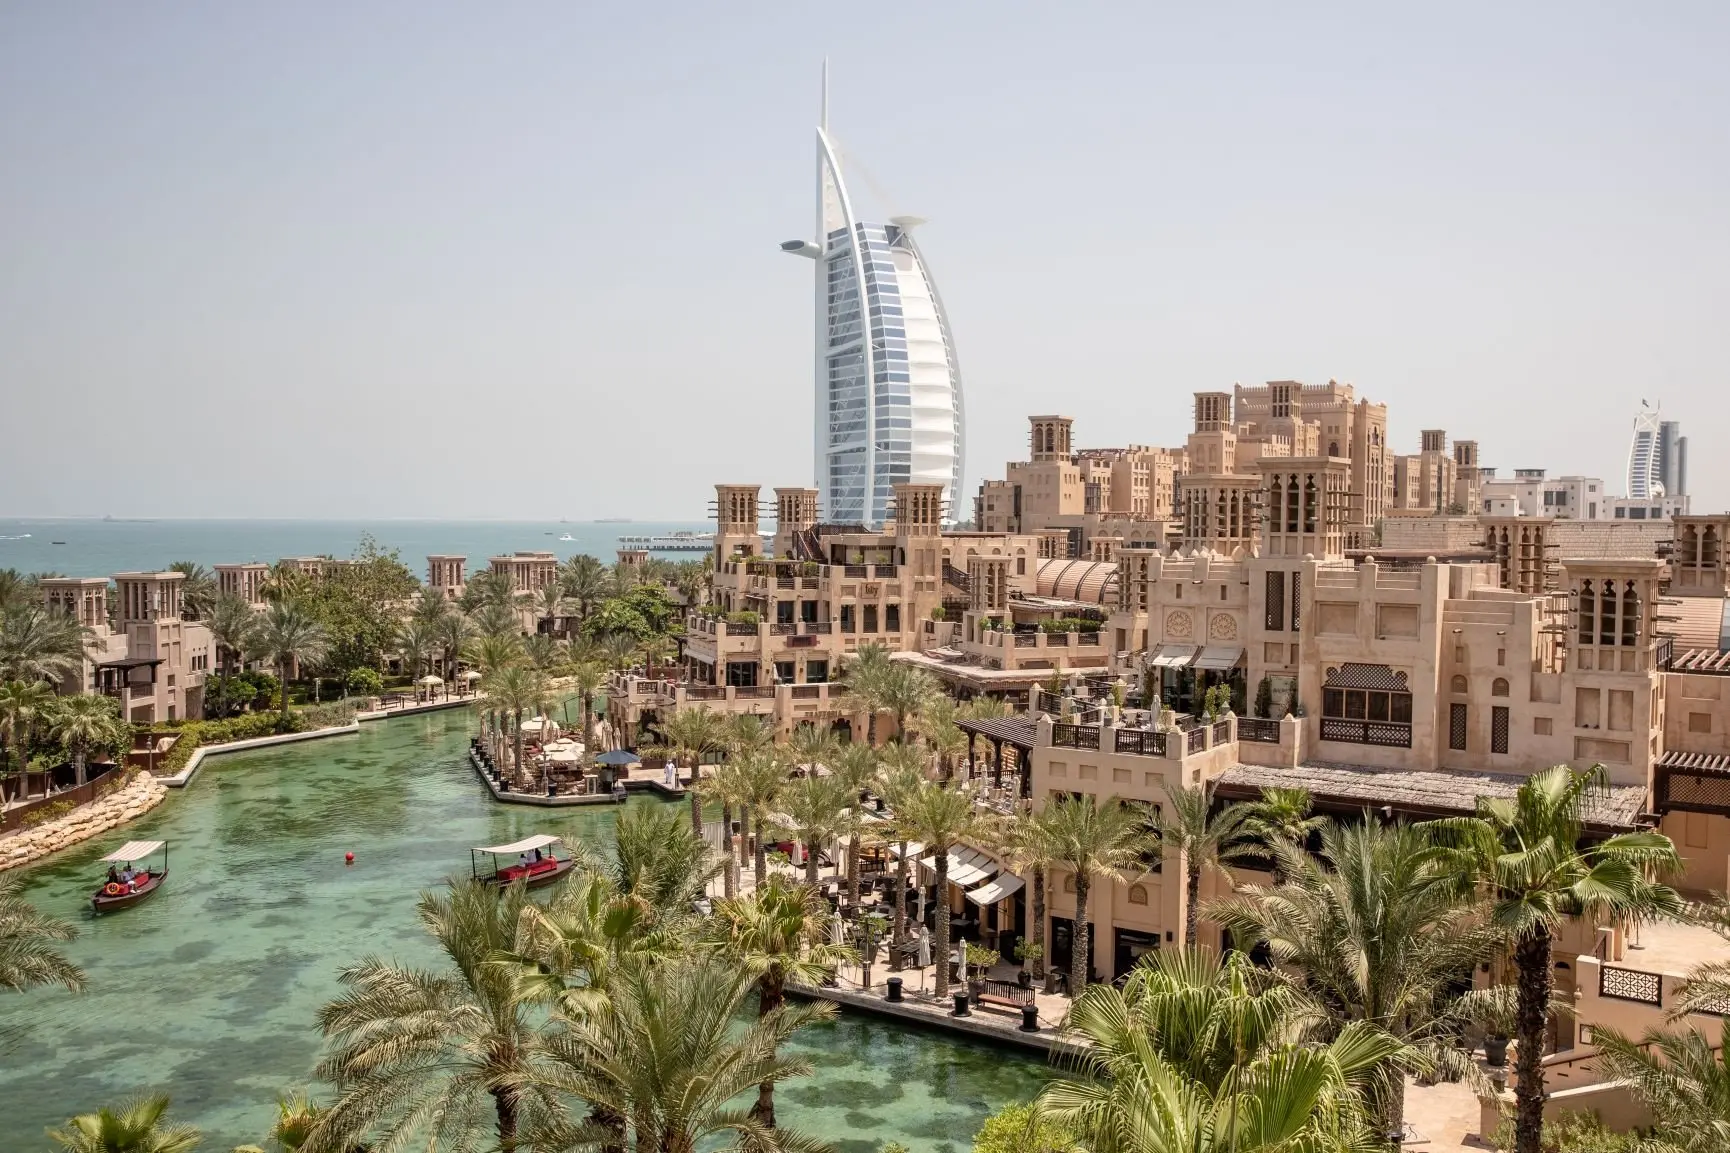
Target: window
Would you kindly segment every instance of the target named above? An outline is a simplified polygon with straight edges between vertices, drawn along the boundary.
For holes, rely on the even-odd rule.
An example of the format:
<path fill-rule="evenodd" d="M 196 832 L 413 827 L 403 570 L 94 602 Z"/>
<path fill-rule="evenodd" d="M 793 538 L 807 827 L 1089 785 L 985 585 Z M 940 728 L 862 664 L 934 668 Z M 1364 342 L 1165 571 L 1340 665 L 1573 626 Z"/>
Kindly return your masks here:
<path fill-rule="evenodd" d="M 1265 576 L 1265 628 L 1269 631 L 1283 631 L 1285 618 L 1285 572 L 1270 569 Z"/>
<path fill-rule="evenodd" d="M 1467 750 L 1468 706 L 1462 703 L 1450 704 L 1449 745 L 1450 750 L 1463 751 Z"/>
<path fill-rule="evenodd" d="M 1017 575 L 1025 575 L 1026 571 L 1026 558 L 1023 556 L 1018 556 L 1016 562 L 1016 571 Z"/>
<path fill-rule="evenodd" d="M 1293 572 L 1291 576 L 1290 629 L 1295 632 L 1300 631 L 1301 625 L 1301 615 L 1300 611 L 1301 597 L 1301 572 Z"/>
<path fill-rule="evenodd" d="M 1498 697 L 1506 697 L 1510 695 L 1509 683 L 1506 679 L 1498 677 L 1493 681 L 1491 695 Z"/>
<path fill-rule="evenodd" d="M 1552 719 L 1547 717 L 1535 717 L 1533 721 L 1533 731 L 1535 735 L 1546 736 L 1552 735 L 1553 731 Z"/>
<path fill-rule="evenodd" d="M 1494 706 L 1492 710 L 1491 737 L 1491 752 L 1497 754 L 1505 754 L 1509 752 L 1510 710 L 1505 706 Z"/>
<path fill-rule="evenodd" d="M 863 610 L 863 633 L 873 634 L 878 632 L 878 613 L 876 605 L 864 605 Z"/>
<path fill-rule="evenodd" d="M 777 683 L 792 683 L 796 676 L 796 666 L 794 661 L 777 661 L 774 666 L 775 670 L 775 678 Z"/>
<path fill-rule="evenodd" d="M 840 627 L 842 633 L 852 633 L 856 631 L 854 606 L 849 604 L 841 605 Z"/>
<path fill-rule="evenodd" d="M 828 679 L 828 660 L 811 660 L 806 662 L 806 682 L 813 684 L 826 683 Z"/>
<path fill-rule="evenodd" d="M 901 628 L 900 619 L 900 604 L 889 604 L 885 609 L 885 632 L 899 632 Z"/>

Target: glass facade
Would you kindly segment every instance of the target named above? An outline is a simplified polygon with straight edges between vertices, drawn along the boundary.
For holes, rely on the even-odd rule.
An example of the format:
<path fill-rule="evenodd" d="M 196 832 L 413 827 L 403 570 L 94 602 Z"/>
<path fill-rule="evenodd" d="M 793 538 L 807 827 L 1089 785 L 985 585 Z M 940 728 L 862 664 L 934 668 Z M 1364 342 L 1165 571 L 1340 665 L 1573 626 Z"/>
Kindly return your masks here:
<path fill-rule="evenodd" d="M 963 407 L 958 366 L 946 316 L 907 222 L 872 223 L 855 220 L 829 140 L 820 130 L 820 210 L 824 228 L 818 270 L 818 335 L 816 459 L 820 506 L 826 521 L 879 526 L 892 514 L 894 485 L 908 482 L 941 484 L 946 510 L 953 510 L 962 486 Z"/>

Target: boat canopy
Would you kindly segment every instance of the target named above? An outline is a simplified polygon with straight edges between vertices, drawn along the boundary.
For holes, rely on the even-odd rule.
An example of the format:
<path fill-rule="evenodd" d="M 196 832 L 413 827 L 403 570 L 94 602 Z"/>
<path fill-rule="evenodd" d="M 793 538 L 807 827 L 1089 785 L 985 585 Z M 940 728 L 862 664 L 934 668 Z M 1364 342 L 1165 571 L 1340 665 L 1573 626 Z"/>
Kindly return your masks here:
<path fill-rule="evenodd" d="M 164 847 L 165 842 L 159 841 L 130 841 L 117 850 L 101 858 L 101 862 L 110 862 L 127 863 L 148 857 Z"/>
<path fill-rule="evenodd" d="M 477 847 L 472 851 L 500 855 L 506 855 L 522 853 L 549 846 L 561 842 L 561 837 L 545 834 L 537 834 L 508 844 L 486 847 Z"/>

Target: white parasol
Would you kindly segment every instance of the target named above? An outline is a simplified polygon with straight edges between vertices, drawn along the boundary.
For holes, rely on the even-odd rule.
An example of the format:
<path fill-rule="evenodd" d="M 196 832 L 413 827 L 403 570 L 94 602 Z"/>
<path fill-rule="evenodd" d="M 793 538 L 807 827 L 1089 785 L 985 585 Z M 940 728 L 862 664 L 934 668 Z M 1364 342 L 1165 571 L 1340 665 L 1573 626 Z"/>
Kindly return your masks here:
<path fill-rule="evenodd" d="M 930 966 L 932 962 L 931 951 L 931 938 L 929 930 L 922 925 L 919 932 L 917 943 L 917 966 L 922 969 Z"/>
<path fill-rule="evenodd" d="M 831 921 L 831 940 L 833 945 L 840 946 L 845 945 L 845 928 L 841 917 L 837 914 Z"/>
<path fill-rule="evenodd" d="M 442 678 L 436 675 L 430 673 L 414 681 L 415 684 L 429 687 L 442 685 L 444 682 Z"/>
<path fill-rule="evenodd" d="M 957 972 L 960 980 L 965 981 L 967 978 L 966 939 L 962 937 L 957 940 Z"/>
<path fill-rule="evenodd" d="M 460 674 L 460 679 L 467 681 L 474 681 L 482 678 L 483 674 L 477 670 L 470 669 L 465 671 Z"/>

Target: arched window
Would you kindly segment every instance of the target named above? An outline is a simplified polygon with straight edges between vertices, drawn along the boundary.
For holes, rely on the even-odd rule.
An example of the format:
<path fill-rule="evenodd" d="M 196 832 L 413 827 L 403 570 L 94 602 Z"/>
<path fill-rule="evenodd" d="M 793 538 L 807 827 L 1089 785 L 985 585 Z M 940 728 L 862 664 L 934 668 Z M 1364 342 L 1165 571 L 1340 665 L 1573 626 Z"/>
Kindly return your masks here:
<path fill-rule="evenodd" d="M 1149 904 L 1149 894 L 1144 884 L 1133 884 L 1128 891 L 1128 903 L 1132 905 L 1140 905 L 1145 906 Z"/>
<path fill-rule="evenodd" d="M 1599 644 L 1605 646 L 1615 646 L 1617 634 L 1617 622 L 1616 589 L 1613 581 L 1605 581 L 1600 600 L 1599 623 Z"/>
<path fill-rule="evenodd" d="M 1621 644 L 1625 647 L 1632 647 L 1636 644 L 1638 632 L 1638 620 L 1640 613 L 1640 598 L 1631 580 L 1626 586 L 1622 601 L 1621 634 Z"/>
<path fill-rule="evenodd" d="M 1331 458 L 1340 456 L 1338 441 L 1330 441 L 1328 448 L 1328 454 Z"/>
<path fill-rule="evenodd" d="M 1076 879 L 1073 873 L 1065 876 L 1063 884 L 1063 892 L 1072 894 L 1076 892 Z"/>
<path fill-rule="evenodd" d="M 1491 692 L 1492 696 L 1505 697 L 1510 695 L 1509 682 L 1504 678 L 1497 677 L 1493 682 Z"/>
<path fill-rule="evenodd" d="M 1593 644 L 1594 633 L 1595 595 L 1591 581 L 1582 581 L 1578 595 L 1578 608 L 1579 622 L 1578 629 L 1579 643 L 1583 645 Z"/>
<path fill-rule="evenodd" d="M 1304 495 L 1305 500 L 1304 513 L 1304 532 L 1311 533 L 1316 531 L 1318 492 L 1314 477 L 1310 476 L 1306 481 Z"/>
<path fill-rule="evenodd" d="M 1450 691 L 1455 694 L 1467 694 L 1469 690 L 1468 679 L 1462 675 L 1454 675 L 1451 680 L 1451 686 Z"/>

